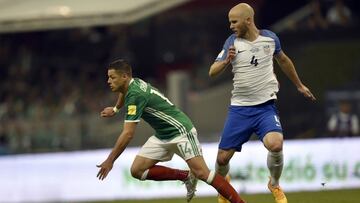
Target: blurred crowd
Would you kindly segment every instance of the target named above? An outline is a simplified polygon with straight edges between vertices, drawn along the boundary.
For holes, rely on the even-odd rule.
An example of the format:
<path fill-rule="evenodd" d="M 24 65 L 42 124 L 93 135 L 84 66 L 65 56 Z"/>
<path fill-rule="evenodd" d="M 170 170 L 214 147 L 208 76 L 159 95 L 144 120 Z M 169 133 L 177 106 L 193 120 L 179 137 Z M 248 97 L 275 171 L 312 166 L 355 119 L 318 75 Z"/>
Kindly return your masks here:
<path fill-rule="evenodd" d="M 213 61 L 224 41 L 230 33 L 227 20 L 227 6 L 220 7 L 216 5 L 205 9 L 197 8 L 190 10 L 182 8 L 143 20 L 133 25 L 115 25 L 104 27 L 100 27 L 34 32 L 0 34 L 0 61 L 0 154 L 15 153 L 83 149 L 102 146 L 88 144 L 83 138 L 89 134 L 89 127 L 99 126 L 98 132 L 107 129 L 90 120 L 105 106 L 113 104 L 116 98 L 109 90 L 106 83 L 106 65 L 111 61 L 120 57 L 127 59 L 133 64 L 135 75 L 143 78 L 164 89 L 166 75 L 169 71 L 180 69 L 188 71 L 192 80 L 192 90 L 201 91 L 217 83 L 223 79 L 230 79 L 231 73 L 217 80 L 210 81 L 207 74 L 209 66 Z M 304 21 L 300 22 L 297 26 L 305 26 L 310 29 L 325 29 L 331 24 L 347 26 L 355 22 L 353 13 L 342 1 L 336 0 L 333 7 L 329 7 L 326 17 L 322 14 L 320 1 L 313 1 L 314 14 Z M 258 8 L 266 8 L 266 3 L 259 3 Z"/>
<path fill-rule="evenodd" d="M 66 120 L 72 116 L 99 110 L 101 104 L 97 98 L 101 98 L 105 101 L 108 96 L 103 90 L 106 84 L 104 61 L 108 54 L 106 50 L 111 39 L 105 38 L 110 36 L 88 30 L 74 30 L 72 31 L 42 32 L 36 33 L 9 34 L 1 37 L 2 44 L 0 48 L 1 56 L 0 62 L 2 67 L 1 72 L 0 116 L 1 122 L 0 130 L 4 137 L 2 142 L 7 142 L 10 151 L 29 151 L 35 146 L 54 147 L 62 147 L 62 142 L 53 136 L 47 135 L 54 131 L 65 131 L 64 126 L 53 126 L 55 120 Z M 64 132 L 56 132 L 59 136 Z"/>
<path fill-rule="evenodd" d="M 328 121 L 327 125 L 327 129 L 332 136 L 339 137 L 351 137 L 359 135 L 359 119 L 356 112 L 353 107 L 352 103 L 348 100 L 340 100 L 338 103 L 336 110 L 332 113 Z"/>
<path fill-rule="evenodd" d="M 335 0 L 329 1 L 315 0 L 311 0 L 310 3 L 312 11 L 311 15 L 309 15 L 305 22 L 304 26 L 308 28 L 313 30 L 320 29 L 327 29 L 335 26 L 341 27 L 345 27 L 350 26 L 357 21 L 354 15 L 344 0 Z"/>
<path fill-rule="evenodd" d="M 204 35 L 207 26 L 200 23 L 210 19 L 208 15 L 198 14 L 195 21 L 187 13 L 181 12 L 176 16 L 168 12 L 159 17 L 144 20 L 133 25 L 120 25 L 62 30 L 4 34 L 0 35 L 1 42 L 0 51 L 0 119 L 0 153 L 13 153 L 51 151 L 93 148 L 95 145 L 88 145 L 82 138 L 89 133 L 88 126 L 98 126 L 103 130 L 108 130 L 96 122 L 92 123 L 88 118 L 95 118 L 103 107 L 114 104 L 116 99 L 107 86 L 107 72 L 106 65 L 113 60 L 120 57 L 129 60 L 133 66 L 135 75 L 156 84 L 160 88 L 164 87 L 167 73 L 173 70 L 181 69 L 187 71 L 196 78 L 197 70 L 196 66 L 207 65 L 213 60 L 213 50 L 209 50 L 216 40 L 210 41 L 211 35 Z M 174 34 L 178 39 L 174 41 Z"/>

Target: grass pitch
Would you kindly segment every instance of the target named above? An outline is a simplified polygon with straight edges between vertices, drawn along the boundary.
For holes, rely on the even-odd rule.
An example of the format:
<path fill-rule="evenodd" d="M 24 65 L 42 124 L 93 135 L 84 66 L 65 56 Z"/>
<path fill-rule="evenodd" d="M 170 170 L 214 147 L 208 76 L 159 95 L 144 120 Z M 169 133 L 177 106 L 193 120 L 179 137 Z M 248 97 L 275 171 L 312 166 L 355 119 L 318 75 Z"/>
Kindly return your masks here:
<path fill-rule="evenodd" d="M 313 192 L 304 192 L 286 193 L 287 197 L 289 203 L 360 203 L 360 189 L 352 189 L 350 190 L 328 190 Z M 126 200 L 95 202 L 91 202 L 94 203 L 154 203 L 186 203 L 185 197 L 182 199 L 167 199 L 145 200 Z M 243 195 L 241 196 L 249 203 L 274 203 L 274 201 L 271 194 L 269 193 L 267 194 Z M 217 203 L 217 197 L 195 197 L 190 203 Z"/>

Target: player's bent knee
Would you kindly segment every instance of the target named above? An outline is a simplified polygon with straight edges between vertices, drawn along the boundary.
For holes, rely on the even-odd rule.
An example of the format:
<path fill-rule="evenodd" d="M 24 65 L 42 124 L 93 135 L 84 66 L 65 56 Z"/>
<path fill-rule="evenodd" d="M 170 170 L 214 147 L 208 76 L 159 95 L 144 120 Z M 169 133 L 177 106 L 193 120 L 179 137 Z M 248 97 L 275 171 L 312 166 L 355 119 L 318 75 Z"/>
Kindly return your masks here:
<path fill-rule="evenodd" d="M 283 138 L 282 134 L 273 132 L 266 134 L 263 141 L 265 146 L 269 151 L 274 152 L 278 152 L 282 150 L 283 142 Z"/>
<path fill-rule="evenodd" d="M 227 158 L 223 156 L 219 156 L 218 155 L 217 160 L 218 165 L 223 166 L 227 165 L 228 164 L 230 160 Z"/>
<path fill-rule="evenodd" d="M 192 171 L 192 172 L 195 176 L 196 178 L 201 180 L 206 181 L 208 177 L 210 172 L 207 170 L 195 170 L 197 171 Z"/>
<path fill-rule="evenodd" d="M 228 165 L 230 160 L 232 156 L 232 153 L 228 151 L 220 150 L 219 149 L 217 156 L 217 164 L 221 166 L 225 166 Z"/>
<path fill-rule="evenodd" d="M 272 143 L 268 146 L 268 150 L 272 152 L 278 152 L 282 150 L 282 141 L 277 141 Z"/>
<path fill-rule="evenodd" d="M 141 180 L 142 174 L 143 176 L 144 171 L 142 171 L 134 167 L 131 167 L 130 171 L 132 176 L 133 177 L 137 179 Z"/>

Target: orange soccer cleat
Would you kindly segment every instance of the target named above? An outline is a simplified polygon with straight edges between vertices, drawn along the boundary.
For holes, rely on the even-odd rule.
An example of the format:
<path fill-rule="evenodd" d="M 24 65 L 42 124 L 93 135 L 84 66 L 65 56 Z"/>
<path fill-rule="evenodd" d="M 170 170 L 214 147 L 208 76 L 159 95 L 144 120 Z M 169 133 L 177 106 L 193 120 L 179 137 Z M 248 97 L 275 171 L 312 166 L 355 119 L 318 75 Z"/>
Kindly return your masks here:
<path fill-rule="evenodd" d="M 271 183 L 271 177 L 269 177 L 270 179 L 268 183 L 268 187 L 271 192 L 273 195 L 276 203 L 287 203 L 287 199 L 283 191 L 280 186 L 273 186 Z"/>

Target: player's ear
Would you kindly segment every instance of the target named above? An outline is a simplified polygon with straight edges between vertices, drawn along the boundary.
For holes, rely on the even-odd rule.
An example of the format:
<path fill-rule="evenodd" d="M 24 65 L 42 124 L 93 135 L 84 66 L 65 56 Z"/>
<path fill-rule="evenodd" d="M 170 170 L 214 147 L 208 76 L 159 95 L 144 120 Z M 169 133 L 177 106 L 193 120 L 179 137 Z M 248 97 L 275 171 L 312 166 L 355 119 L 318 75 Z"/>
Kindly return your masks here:
<path fill-rule="evenodd" d="M 246 19 L 246 24 L 249 25 L 251 24 L 251 18 L 249 17 L 247 18 Z"/>
<path fill-rule="evenodd" d="M 122 73 L 122 78 L 125 79 L 130 77 L 131 76 L 127 73 Z"/>

